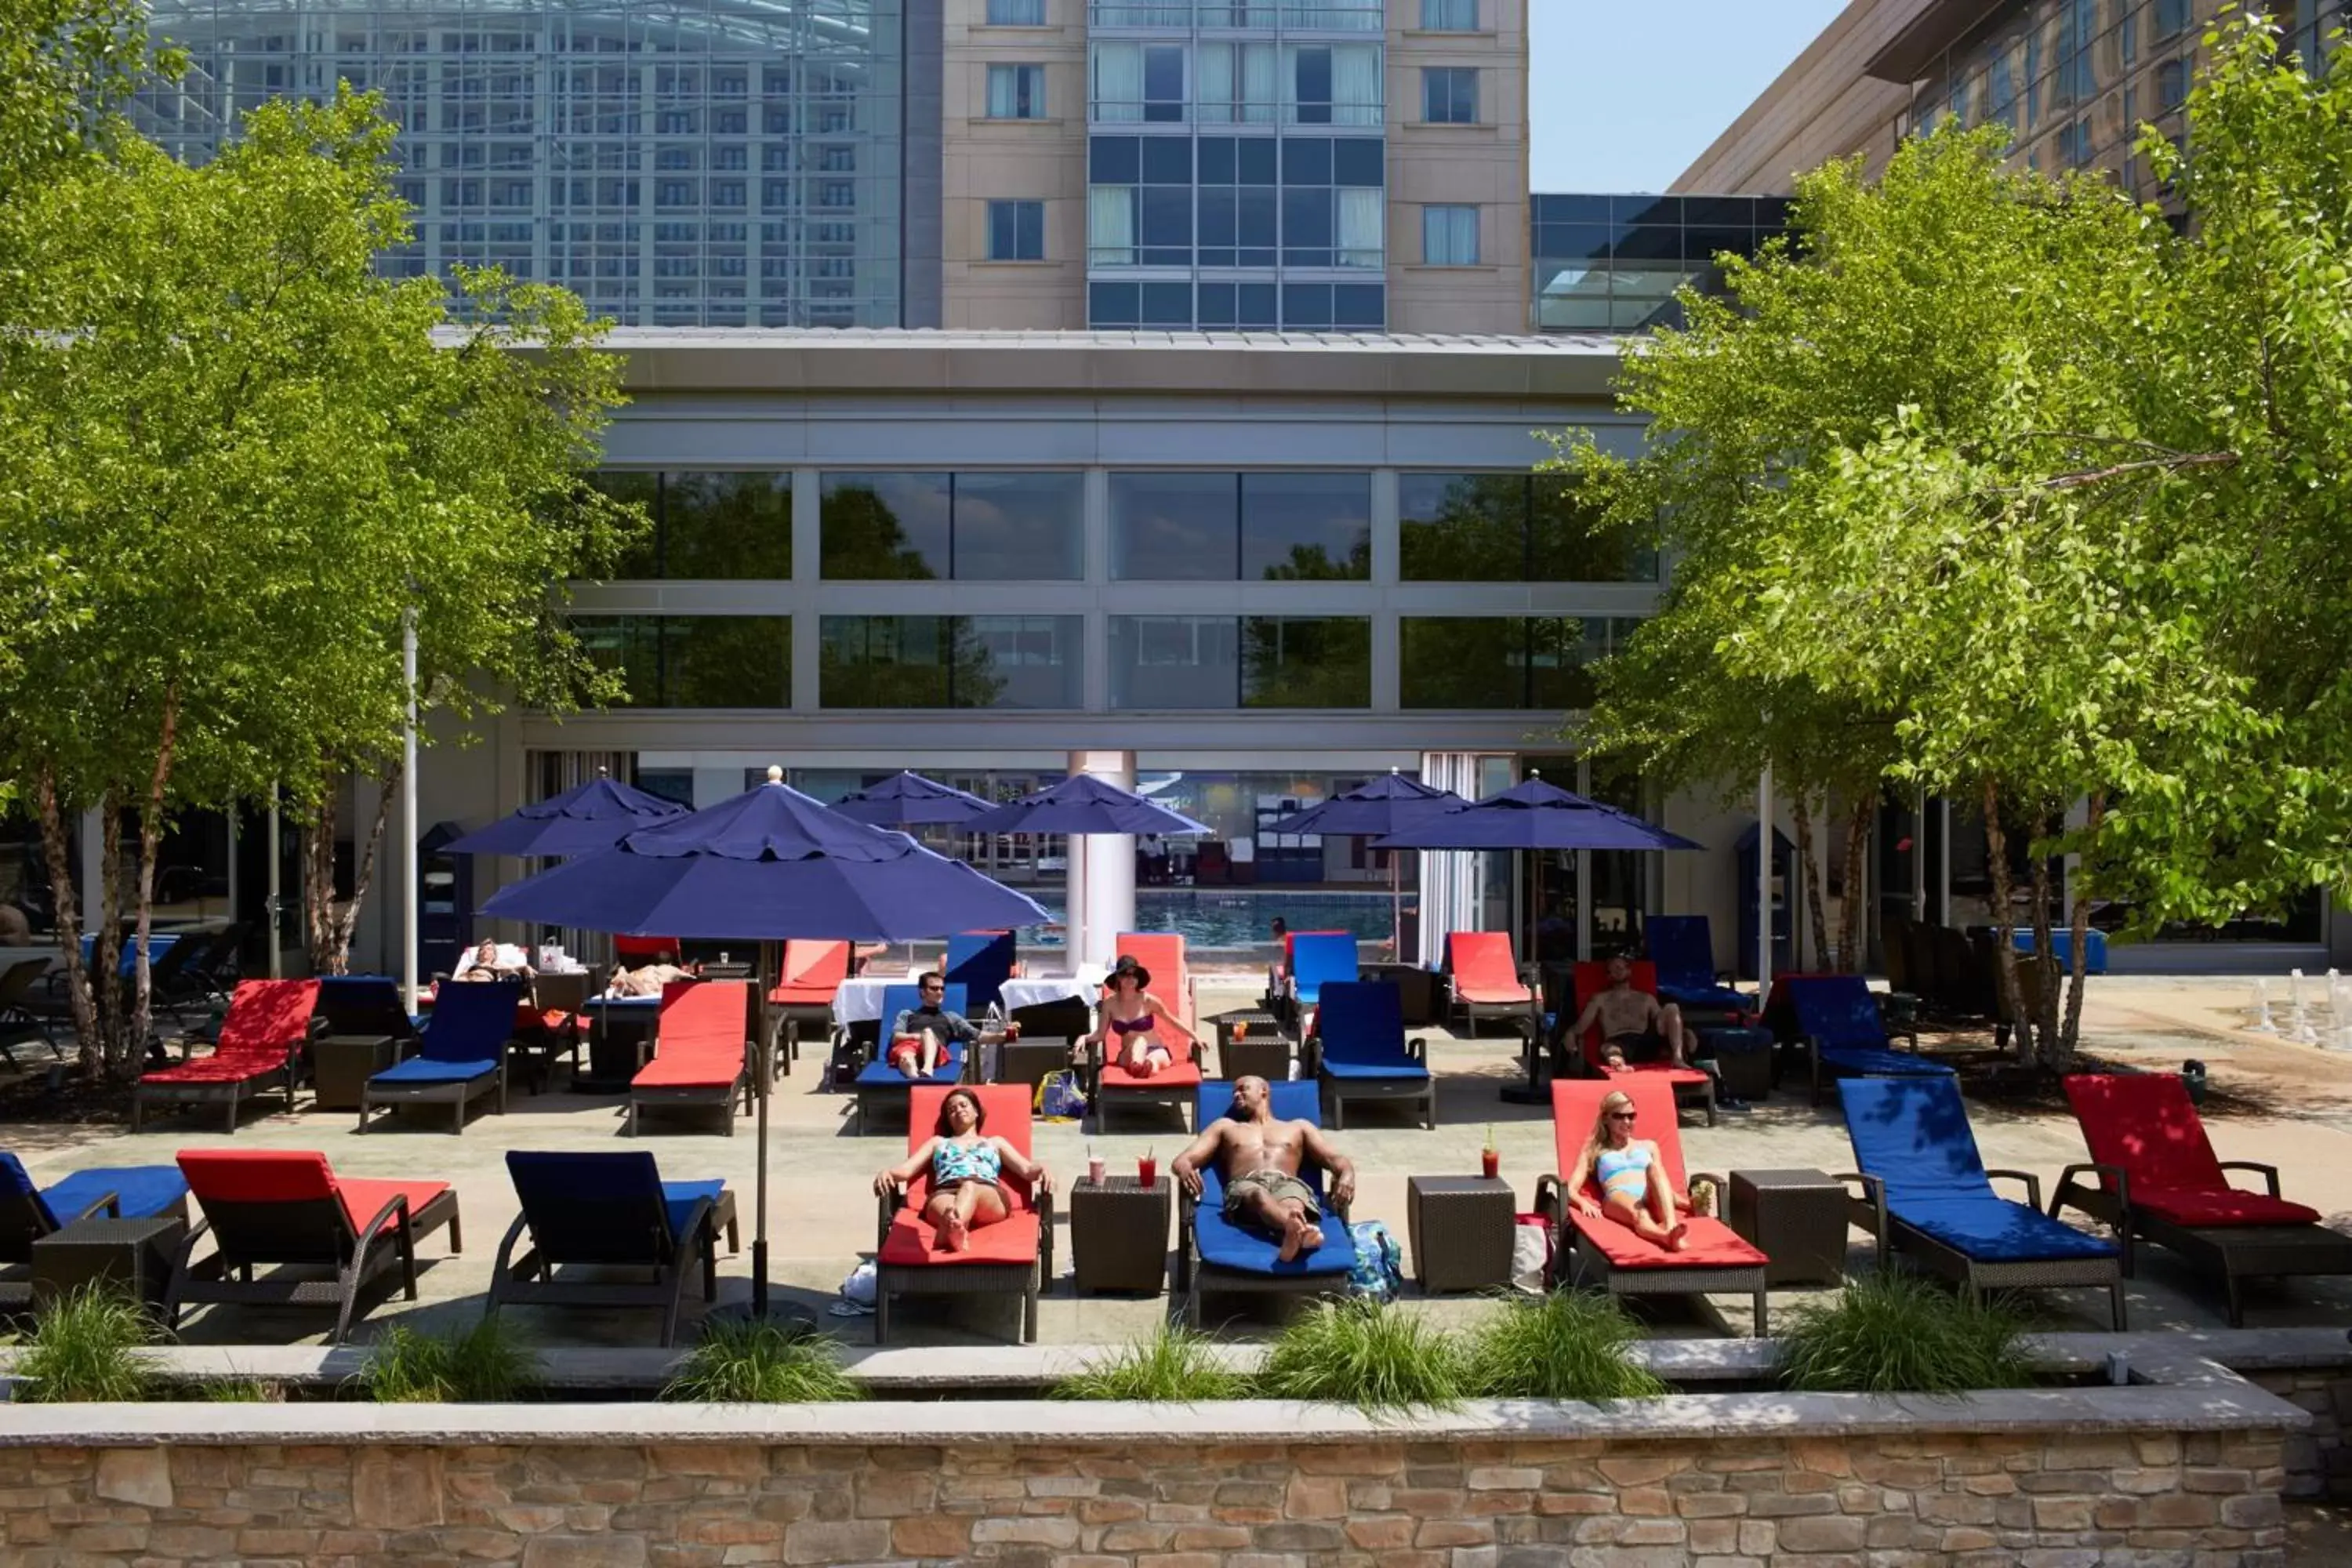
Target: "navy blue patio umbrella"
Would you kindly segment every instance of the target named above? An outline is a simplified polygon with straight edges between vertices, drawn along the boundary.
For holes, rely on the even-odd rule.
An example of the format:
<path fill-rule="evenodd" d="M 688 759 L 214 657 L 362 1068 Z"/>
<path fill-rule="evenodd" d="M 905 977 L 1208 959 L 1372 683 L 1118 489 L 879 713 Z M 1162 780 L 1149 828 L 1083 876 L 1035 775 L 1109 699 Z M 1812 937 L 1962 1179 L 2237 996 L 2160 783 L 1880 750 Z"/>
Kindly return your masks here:
<path fill-rule="evenodd" d="M 484 904 L 484 913 L 624 933 L 758 940 L 761 947 L 761 994 L 764 997 L 776 977 L 778 944 L 793 938 L 894 942 L 1044 922 L 1049 916 L 1039 905 L 963 864 L 920 847 L 906 835 L 853 821 L 782 783 L 782 769 L 771 767 L 767 783 L 698 812 L 631 835 L 614 847 L 577 858 L 503 889 Z M 759 1072 L 758 1165 L 751 1312 L 765 1318 L 769 1304 L 767 1225 L 768 1063 Z"/>
<path fill-rule="evenodd" d="M 960 825 L 994 809 L 991 802 L 907 770 L 877 784 L 849 794 L 831 808 L 839 814 L 870 825 L 898 827 L 939 825 Z"/>
<path fill-rule="evenodd" d="M 1079 835 L 1198 835 L 1214 830 L 1143 796 L 1114 786 L 1095 776 L 1080 773 L 1049 788 L 969 819 L 963 826 L 972 832 Z"/>
<path fill-rule="evenodd" d="M 686 807 L 600 775 L 593 781 L 524 807 L 498 822 L 451 842 L 444 847 L 447 852 L 531 858 L 563 858 L 610 848 L 629 833 L 687 815 Z"/>
<path fill-rule="evenodd" d="M 1470 804 L 1453 792 L 1432 786 L 1393 769 L 1391 773 L 1325 801 L 1282 822 L 1280 831 L 1286 835 L 1378 838 L 1420 825 L 1441 811 Z M 1398 863 L 1392 851 L 1390 863 L 1392 908 L 1392 954 L 1402 960 L 1402 901 Z"/>

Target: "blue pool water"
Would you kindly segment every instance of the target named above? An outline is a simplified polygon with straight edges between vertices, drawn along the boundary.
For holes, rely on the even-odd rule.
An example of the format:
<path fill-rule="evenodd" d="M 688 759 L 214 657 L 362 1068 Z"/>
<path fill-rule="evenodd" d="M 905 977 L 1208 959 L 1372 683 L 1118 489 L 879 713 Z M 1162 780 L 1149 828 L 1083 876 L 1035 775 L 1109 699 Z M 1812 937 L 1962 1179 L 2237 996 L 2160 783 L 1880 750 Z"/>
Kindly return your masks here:
<path fill-rule="evenodd" d="M 1335 892 L 1326 889 L 1137 889 L 1136 930 L 1181 934 L 1192 952 L 1262 950 L 1270 953 L 1275 944 L 1269 930 L 1271 920 L 1280 916 L 1292 931 L 1347 931 L 1363 942 L 1384 942 L 1391 935 L 1392 904 L 1388 891 Z M 1020 933 L 1023 946 L 1060 946 L 1062 931 L 1030 929 Z M 1058 893 L 1037 898 L 1057 921 L 1066 918 L 1066 902 Z M 1417 894 L 1407 889 L 1402 902 L 1408 916 L 1417 907 Z"/>

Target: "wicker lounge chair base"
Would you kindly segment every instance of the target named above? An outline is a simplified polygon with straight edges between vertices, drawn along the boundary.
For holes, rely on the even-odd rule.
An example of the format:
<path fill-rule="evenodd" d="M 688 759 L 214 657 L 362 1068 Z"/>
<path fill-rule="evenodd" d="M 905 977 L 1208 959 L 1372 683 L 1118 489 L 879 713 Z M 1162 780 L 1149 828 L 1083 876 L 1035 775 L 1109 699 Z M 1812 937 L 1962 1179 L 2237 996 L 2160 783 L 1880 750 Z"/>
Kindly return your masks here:
<path fill-rule="evenodd" d="M 717 1200 L 698 1199 L 684 1227 L 695 1239 L 674 1264 L 651 1268 L 650 1280 L 559 1278 L 534 1250 L 513 1256 L 528 1227 L 528 1215 L 518 1215 L 502 1239 L 485 1305 L 486 1319 L 503 1307 L 544 1306 L 621 1310 L 658 1310 L 664 1314 L 661 1345 L 674 1346 L 687 1284 L 699 1272 L 705 1303 L 718 1300 L 717 1243 L 723 1231 L 730 1255 L 740 1251 L 735 1194 L 723 1189 Z M 616 1272 L 631 1269 L 631 1265 L 594 1265 Z M 690 1263 L 699 1257 L 698 1272 Z"/>
<path fill-rule="evenodd" d="M 883 1265 L 877 1268 L 874 1322 L 874 1343 L 880 1344 L 887 1342 L 890 1322 L 890 1300 L 895 1296 L 1018 1296 L 1022 1304 L 1022 1343 L 1034 1343 L 1037 1338 L 1040 1264 L 1033 1261 L 1018 1265 L 968 1264 L 950 1267 L 906 1268 Z"/>
<path fill-rule="evenodd" d="M 234 1134 L 243 1103 L 276 1088 L 284 1096 L 286 1111 L 292 1112 L 295 1102 L 295 1075 L 290 1066 L 249 1079 L 215 1084 L 194 1083 L 139 1084 L 134 1087 L 131 1128 L 135 1132 L 141 1130 L 144 1115 L 152 1108 L 225 1105 L 226 1131 Z"/>
<path fill-rule="evenodd" d="M 682 1109 L 719 1110 L 723 1115 L 725 1134 L 733 1136 L 738 1111 L 748 1116 L 753 1110 L 753 1089 L 747 1077 L 730 1086 L 704 1086 L 672 1088 L 633 1085 L 623 1134 L 630 1136 L 637 1135 L 640 1113 L 645 1110 L 663 1111 Z"/>
<path fill-rule="evenodd" d="M 165 1327 L 175 1330 L 184 1307 L 212 1304 L 336 1308 L 337 1319 L 328 1342 L 341 1343 L 362 1292 L 381 1284 L 397 1268 L 404 1299 L 417 1300 L 415 1243 L 445 1225 L 449 1228 L 451 1254 L 462 1254 L 462 1232 L 456 1192 L 446 1189 L 414 1210 L 396 1215 L 397 1203 L 388 1201 L 373 1217 L 346 1264 L 277 1264 L 274 1272 L 256 1279 L 252 1264 L 239 1267 L 234 1279 L 220 1253 L 194 1262 L 192 1252 L 210 1226 L 199 1222 L 182 1241 L 163 1304 Z M 332 1267 L 331 1278 L 320 1278 L 319 1271 Z"/>
<path fill-rule="evenodd" d="M 2242 1285 L 2249 1279 L 2352 1275 L 2352 1237 L 2319 1225 L 2189 1226 L 2166 1220 L 2143 1206 L 2129 1207 L 2129 1224 L 2124 1223 L 2126 1205 L 2112 1194 L 2074 1179 L 2075 1173 L 2094 1167 L 2072 1165 L 2062 1174 L 2049 1211 L 2053 1218 L 2069 1205 L 2113 1227 L 2122 1250 L 2121 1273 L 2126 1279 L 2136 1277 L 2136 1244 L 2144 1241 L 2175 1252 L 2200 1275 L 2221 1277 L 2225 1284 L 2229 1326 L 2243 1327 Z M 2276 1169 L 2242 1161 L 2224 1163 L 2269 1173 L 2276 1197 Z M 2121 1173 L 2107 1166 L 2113 1179 L 2121 1182 Z"/>
<path fill-rule="evenodd" d="M 1428 1130 L 1437 1126 L 1434 1075 L 1416 1080 L 1386 1080 L 1325 1078 L 1321 1085 L 1322 1102 L 1329 1127 L 1335 1131 L 1344 1130 L 1344 1107 L 1350 1100 L 1398 1105 L 1417 1109 L 1418 1124 Z"/>
<path fill-rule="evenodd" d="M 376 1112 L 428 1105 L 447 1105 L 452 1109 L 451 1134 L 462 1135 L 469 1108 L 476 1100 L 494 1098 L 494 1110 L 502 1116 L 507 1110 L 507 1069 L 502 1066 L 495 1071 L 471 1079 L 443 1083 L 388 1084 L 371 1079 L 363 1089 L 356 1132 L 367 1133 Z"/>
<path fill-rule="evenodd" d="M 1720 1294 L 1745 1294 L 1750 1297 L 1754 1337 L 1766 1337 L 1768 1296 L 1765 1266 L 1633 1268 L 1612 1268 L 1610 1260 L 1570 1224 L 1564 1226 L 1555 1256 L 1571 1258 L 1571 1279 L 1580 1284 L 1589 1279 L 1612 1296 L 1696 1296 Z"/>
<path fill-rule="evenodd" d="M 1874 1234 L 1882 1268 L 1893 1256 L 1900 1256 L 1955 1283 L 1970 1301 L 1979 1301 L 1987 1291 L 2077 1288 L 2105 1290 L 2109 1297 L 2111 1330 L 2121 1333 L 2127 1326 L 2127 1309 L 2123 1293 L 2121 1260 L 2118 1257 L 2011 1260 L 1979 1260 L 1886 1213 L 1882 1205 L 1868 1196 L 1849 1199 L 1849 1223 Z M 1864 1178 L 1849 1175 L 1839 1179 L 1857 1182 Z M 2009 1175 L 2012 1173 L 1994 1171 L 1990 1175 Z"/>

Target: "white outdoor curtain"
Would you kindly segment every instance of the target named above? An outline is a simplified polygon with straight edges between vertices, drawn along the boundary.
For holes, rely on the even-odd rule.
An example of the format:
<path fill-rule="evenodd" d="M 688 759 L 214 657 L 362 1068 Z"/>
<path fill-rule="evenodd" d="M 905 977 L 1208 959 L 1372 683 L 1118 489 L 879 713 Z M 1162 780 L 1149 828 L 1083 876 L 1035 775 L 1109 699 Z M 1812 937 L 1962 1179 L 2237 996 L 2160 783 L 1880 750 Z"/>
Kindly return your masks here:
<path fill-rule="evenodd" d="M 1377 126 L 1382 123 L 1382 50 L 1379 45 L 1351 44 L 1332 46 L 1332 124 Z"/>
<path fill-rule="evenodd" d="M 1144 119 L 1142 47 L 1137 43 L 1097 43 L 1094 47 L 1094 118 L 1101 122 L 1134 122 Z"/>
<path fill-rule="evenodd" d="M 1088 236 L 1090 261 L 1097 265 L 1124 266 L 1135 263 L 1135 190 L 1127 186 L 1094 186 L 1089 189 Z"/>
<path fill-rule="evenodd" d="M 1199 45 L 1197 51 L 1197 76 L 1195 84 L 1198 122 L 1203 124 L 1233 124 L 1239 118 L 1235 110 L 1234 52 L 1240 46 L 1231 43 L 1211 42 Z"/>
<path fill-rule="evenodd" d="M 1383 265 L 1384 191 L 1379 188 L 1341 187 L 1337 190 L 1337 213 L 1338 264 L 1343 267 L 1380 269 Z"/>
<path fill-rule="evenodd" d="M 1276 120 L 1280 100 L 1278 51 L 1273 44 L 1256 43 L 1241 46 L 1243 121 L 1255 124 L 1273 124 Z"/>
<path fill-rule="evenodd" d="M 1475 930 L 1483 897 L 1483 854 L 1474 851 L 1419 851 L 1420 904 L 1419 960 L 1425 967 L 1444 962 L 1446 934 L 1454 930 Z M 1478 757 L 1474 753 L 1423 753 L 1419 775 L 1423 784 L 1449 790 L 1467 800 L 1478 798 Z"/>
<path fill-rule="evenodd" d="M 1032 100 L 1040 95 L 1035 89 L 1042 82 L 1034 81 L 1024 84 L 1024 73 L 1036 68 L 1025 66 L 992 64 L 988 68 L 987 117 L 993 119 L 1013 119 L 1042 116 L 1042 107 Z M 1028 85 L 1032 90 L 1024 94 L 1024 86 Z"/>
<path fill-rule="evenodd" d="M 1272 43 L 1206 42 L 1198 47 L 1196 92 L 1201 124 L 1272 123 L 1277 104 L 1277 51 Z"/>

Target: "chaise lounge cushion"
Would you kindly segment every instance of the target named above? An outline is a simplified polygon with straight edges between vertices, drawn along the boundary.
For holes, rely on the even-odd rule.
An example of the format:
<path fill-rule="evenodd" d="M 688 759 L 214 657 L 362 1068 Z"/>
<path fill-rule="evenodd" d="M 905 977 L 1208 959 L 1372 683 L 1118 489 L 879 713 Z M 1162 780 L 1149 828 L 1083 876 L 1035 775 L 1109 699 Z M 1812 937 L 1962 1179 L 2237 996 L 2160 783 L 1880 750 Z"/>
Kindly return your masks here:
<path fill-rule="evenodd" d="M 2304 1205 L 2232 1187 L 2212 1148 L 2199 1114 L 2178 1077 L 2170 1074 L 2078 1074 L 2066 1077 L 2063 1085 L 2094 1160 L 2126 1171 L 2132 1206 L 2184 1227 L 2275 1226 L 2319 1223 L 2322 1215 Z"/>
<path fill-rule="evenodd" d="M 1597 1120 L 1601 1104 L 1611 1092 L 1624 1092 L 1635 1101 L 1635 1139 L 1655 1142 L 1664 1163 L 1669 1188 L 1680 1205 L 1687 1202 L 1688 1188 L 1670 1076 L 1661 1072 L 1631 1070 L 1605 1080 L 1555 1080 L 1552 1089 L 1556 1163 L 1563 1182 L 1572 1170 Z M 1688 1215 L 1685 1247 L 1670 1252 L 1612 1218 L 1584 1216 L 1570 1205 L 1569 1218 L 1613 1267 L 1627 1268 L 1670 1268 L 1701 1267 L 1760 1267 L 1769 1257 L 1717 1218 Z M 1585 1194 L 1599 1200 L 1599 1186 L 1588 1173 Z"/>
<path fill-rule="evenodd" d="M 371 1084 L 415 1085 L 463 1082 L 494 1073 L 500 1064 L 497 1059 L 472 1061 L 446 1061 L 423 1057 L 415 1057 L 372 1075 Z"/>
<path fill-rule="evenodd" d="M 1497 931 L 1457 931 L 1447 934 L 1448 959 L 1455 994 L 1463 1002 L 1483 1005 L 1522 1005 L 1532 1002 L 1532 991 L 1520 981 L 1509 934 Z"/>
<path fill-rule="evenodd" d="M 2114 1256 L 2113 1245 L 2075 1229 L 2023 1204 L 1990 1194 L 1978 1196 L 1911 1200 L 1889 1208 L 1895 1216 L 1921 1232 L 1979 1262 L 2015 1262 Z"/>
<path fill-rule="evenodd" d="M 1600 1250 L 1612 1266 L 1624 1268 L 1667 1268 L 1698 1267 L 1759 1267 L 1768 1261 L 1766 1255 L 1718 1220 L 1702 1216 L 1688 1217 L 1684 1248 L 1671 1251 L 1641 1237 L 1629 1227 L 1605 1216 L 1595 1220 L 1576 1213 L 1577 1229 Z"/>
<path fill-rule="evenodd" d="M 1113 1062 L 1107 1062 L 1101 1070 L 1100 1084 L 1104 1089 L 1142 1090 L 1178 1089 L 1189 1091 L 1197 1089 L 1204 1079 L 1198 1063 L 1187 1058 L 1162 1067 L 1149 1076 L 1136 1075 Z"/>
<path fill-rule="evenodd" d="M 665 1181 L 660 1184 L 665 1209 L 673 1237 L 683 1239 L 684 1230 L 697 1202 L 708 1199 L 715 1206 L 726 1190 L 726 1183 L 722 1180 L 705 1181 Z"/>
<path fill-rule="evenodd" d="M 1354 1268 L 1358 1254 L 1349 1227 L 1324 1199 L 1323 1246 L 1287 1263 L 1278 1261 L 1279 1242 L 1263 1231 L 1227 1221 L 1223 1215 L 1224 1185 L 1221 1172 L 1213 1164 L 1202 1167 L 1202 1190 L 1193 1221 L 1194 1243 L 1202 1265 L 1276 1278 L 1343 1274 Z M 1271 1113 L 1279 1120 L 1319 1122 L 1319 1090 L 1310 1081 L 1286 1081 L 1269 1085 Z M 1232 1112 L 1232 1086 L 1214 1079 L 1204 1085 L 1196 1102 L 1195 1126 L 1202 1129 Z M 1305 1177 L 1321 1194 L 1327 1192 L 1320 1169 L 1309 1165 Z"/>
<path fill-rule="evenodd" d="M 341 1202 L 354 1235 L 361 1234 L 375 1214 L 396 1194 L 406 1195 L 411 1215 L 450 1189 L 447 1183 L 338 1178 L 322 1153 L 305 1151 L 184 1151 L 177 1156 L 180 1167 L 199 1203 L 236 1205 L 310 1202 L 331 1196 Z M 386 1230 L 395 1227 L 397 1219 L 386 1221 Z"/>
<path fill-rule="evenodd" d="M 940 1250 L 935 1227 L 921 1216 L 932 1189 L 928 1170 L 911 1183 L 903 1204 L 895 1210 L 877 1258 L 884 1266 L 1019 1265 L 1035 1263 L 1041 1253 L 1041 1220 L 1026 1184 L 1007 1172 L 999 1185 L 1009 1209 L 1006 1219 L 969 1230 L 967 1248 L 959 1253 Z M 1031 1152 L 1031 1102 L 1026 1086 L 1018 1083 L 972 1086 L 985 1114 L 985 1133 L 1002 1138 L 1026 1157 Z M 948 1089 L 942 1086 L 919 1088 L 910 1095 L 908 1148 L 910 1154 L 929 1141 Z"/>
<path fill-rule="evenodd" d="M 1430 1069 L 1407 1053 L 1400 991 L 1394 984 L 1333 980 L 1323 986 L 1312 1030 L 1319 1039 L 1319 1070 L 1329 1078 L 1356 1080 L 1427 1079 Z"/>
<path fill-rule="evenodd" d="M 1822 1048 L 1822 1057 L 1824 1066 L 1851 1074 L 1885 1077 L 1954 1078 L 1952 1067 L 1886 1047 L 1840 1046 Z"/>
<path fill-rule="evenodd" d="M 121 1218 L 152 1217 L 187 1197 L 189 1183 L 174 1166 L 96 1167 L 76 1172 L 39 1194 L 60 1225 L 69 1224 L 92 1204 L 111 1192 L 119 1199 Z"/>

